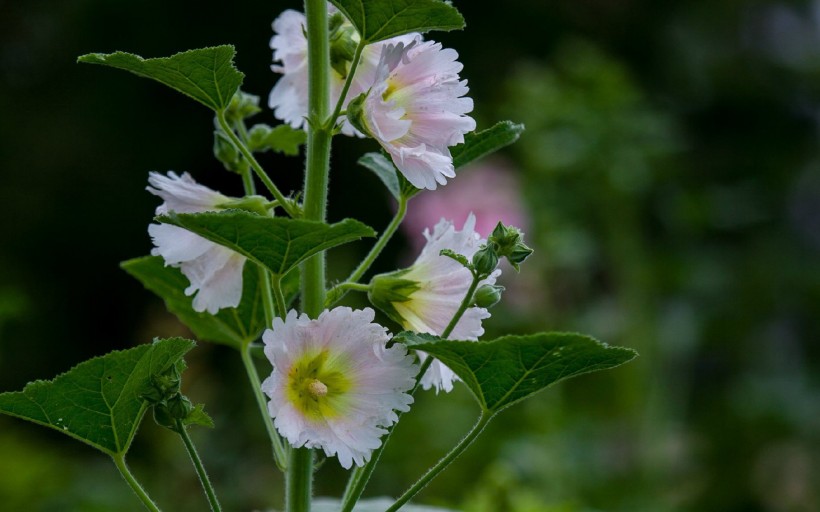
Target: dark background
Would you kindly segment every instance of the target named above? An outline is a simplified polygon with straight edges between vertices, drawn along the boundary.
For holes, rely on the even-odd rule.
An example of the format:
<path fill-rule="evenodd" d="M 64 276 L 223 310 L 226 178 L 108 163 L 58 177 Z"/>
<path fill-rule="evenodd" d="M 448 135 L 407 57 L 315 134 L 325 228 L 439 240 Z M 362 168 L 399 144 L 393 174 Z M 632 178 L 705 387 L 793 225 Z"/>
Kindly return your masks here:
<path fill-rule="evenodd" d="M 820 261 L 820 163 L 818 152 L 820 101 L 820 3 L 803 1 L 511 0 L 501 3 L 455 1 L 469 23 L 464 32 L 429 35 L 460 52 L 480 129 L 504 118 L 527 124 L 521 142 L 487 164 L 517 179 L 530 242 L 538 251 L 517 276 L 506 270 L 507 300 L 485 324 L 490 337 L 507 331 L 576 330 L 640 351 L 642 358 L 623 368 L 570 381 L 504 413 L 472 449 L 418 498 L 475 512 L 608 511 L 811 511 L 820 509 Z M 236 66 L 247 75 L 242 89 L 265 98 L 277 78 L 270 71 L 270 21 L 293 2 L 204 3 L 200 2 L 4 1 L 0 11 L 0 391 L 21 389 L 30 379 L 49 378 L 90 357 L 164 336 L 187 333 L 152 295 L 118 268 L 119 262 L 151 251 L 146 229 L 158 202 L 144 190 L 148 171 L 190 171 L 200 183 L 239 196 L 242 184 L 211 157 L 212 119 L 207 109 L 161 86 L 111 69 L 74 64 L 79 54 L 124 50 L 151 57 L 228 42 L 237 46 Z M 193 433 L 228 511 L 279 506 L 283 491 L 237 357 L 226 347 L 203 344 L 190 357 L 185 389 L 194 400 L 207 403 L 218 429 Z M 56 433 L 9 418 L 0 418 L 0 504 L 9 510 L 139 510 L 139 505 L 105 457 Z M 462 386 L 451 395 L 425 394 L 400 428 L 368 493 L 397 495 L 465 433 L 477 411 Z M 166 510 L 203 510 L 198 484 L 176 438 L 145 421 L 129 460 L 151 494 Z M 392 206 L 377 180 L 352 163 L 374 143 L 340 138 L 335 143 L 330 196 L 330 220 L 353 216 L 381 230 L 387 224 Z M 283 190 L 301 185 L 301 160 L 265 155 L 262 162 Z M 363 243 L 331 254 L 331 278 L 342 279 L 368 247 Z M 334 460 L 317 473 L 317 493 L 337 496 L 345 482 Z M 413 252 L 399 236 L 376 266 L 381 272 L 412 260 Z M 499 192 L 491 190 L 470 199 L 477 211 Z M 456 194 L 458 179 L 437 193 Z M 267 109 L 257 119 L 274 123 Z"/>

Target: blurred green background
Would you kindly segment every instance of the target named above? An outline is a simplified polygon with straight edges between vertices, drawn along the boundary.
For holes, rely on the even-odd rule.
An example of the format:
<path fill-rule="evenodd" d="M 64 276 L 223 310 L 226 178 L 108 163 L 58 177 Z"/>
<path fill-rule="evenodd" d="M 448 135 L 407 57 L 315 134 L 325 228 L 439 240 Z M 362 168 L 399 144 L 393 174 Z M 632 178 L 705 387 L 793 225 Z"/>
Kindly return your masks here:
<path fill-rule="evenodd" d="M 431 35 L 461 53 L 480 129 L 504 118 L 525 123 L 528 129 L 518 144 L 436 192 L 413 200 L 407 230 L 391 244 L 375 270 L 384 271 L 412 262 L 422 229 L 444 214 L 462 223 L 467 212 L 518 219 L 537 253 L 518 274 L 505 270 L 506 299 L 485 324 L 489 336 L 511 331 L 575 330 L 639 350 L 642 358 L 616 370 L 571 380 L 505 412 L 461 459 L 419 496 L 419 501 L 476 512 L 673 511 L 820 511 L 820 72 L 820 1 L 509 0 L 499 3 L 455 1 L 469 23 L 464 32 Z M 270 21 L 285 8 L 301 8 L 299 3 L 250 1 L 233 3 L 0 0 L 0 391 L 19 390 L 30 380 L 51 377 L 90 357 L 185 331 L 154 297 L 118 268 L 118 262 L 151 251 L 146 229 L 158 201 L 144 190 L 148 171 L 189 171 L 200 181 L 227 194 L 240 194 L 241 183 L 211 157 L 212 121 L 207 110 L 163 87 L 114 70 L 74 64 L 78 54 L 124 50 L 151 57 L 214 44 L 235 43 L 245 91 L 266 97 L 276 78 L 270 71 Z M 227 510 L 256 510 L 280 504 L 283 490 L 237 356 L 226 347 L 203 344 L 189 356 L 184 388 L 194 400 L 206 403 L 218 427 L 193 433 Z M 59 434 L 0 416 L 0 509 L 35 511 L 137 511 L 141 507 L 104 456 Z M 450 395 L 423 394 L 397 430 L 368 495 L 397 495 L 465 433 L 478 411 L 462 386 Z M 145 421 L 128 461 L 166 511 L 205 510 L 196 479 L 177 438 Z M 352 163 L 374 143 L 338 138 L 334 149 L 329 218 L 355 217 L 381 230 L 394 207 L 376 179 Z M 285 191 L 301 186 L 301 160 L 265 155 L 262 162 Z M 331 253 L 331 279 L 342 279 L 369 247 L 364 242 Z M 345 476 L 333 460 L 316 473 L 318 494 L 339 495 Z M 268 110 L 256 119 L 274 122 Z"/>

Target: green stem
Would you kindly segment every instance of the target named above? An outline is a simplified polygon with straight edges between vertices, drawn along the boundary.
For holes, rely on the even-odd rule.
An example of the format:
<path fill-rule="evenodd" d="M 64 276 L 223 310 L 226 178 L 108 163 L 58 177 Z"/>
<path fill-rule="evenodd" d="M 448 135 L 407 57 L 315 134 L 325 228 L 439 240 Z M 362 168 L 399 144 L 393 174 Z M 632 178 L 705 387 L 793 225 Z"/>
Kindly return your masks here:
<path fill-rule="evenodd" d="M 478 421 L 466 436 L 446 455 L 437 463 L 426 472 L 418 481 L 400 496 L 392 506 L 388 508 L 385 512 L 394 512 L 404 505 L 417 494 L 434 478 L 448 466 L 462 453 L 467 449 L 478 436 L 493 417 L 489 412 L 483 411 Z"/>
<path fill-rule="evenodd" d="M 295 448 L 290 451 L 290 456 L 288 470 L 288 477 L 286 482 L 287 512 L 309 512 L 310 508 L 310 503 L 313 472 L 313 450 L 306 448 Z"/>
<path fill-rule="evenodd" d="M 347 290 L 353 290 L 362 291 L 350 286 L 354 283 L 357 283 L 369 269 L 397 230 L 406 215 L 407 209 L 408 198 L 402 196 L 399 200 L 397 212 L 376 243 L 365 258 L 350 275 L 345 282 L 335 287 L 328 293 L 334 299 L 334 304 L 343 298 Z"/>
<path fill-rule="evenodd" d="M 285 471 L 287 466 L 287 455 L 281 439 L 275 429 L 267 407 L 267 403 L 265 398 L 261 389 L 261 382 L 251 356 L 250 343 L 241 348 L 242 361 L 257 403 L 258 408 L 262 416 L 272 445 L 274 460 L 280 470 Z"/>
<path fill-rule="evenodd" d="M 258 268 L 265 321 L 266 328 L 271 328 L 275 317 L 274 298 L 272 288 L 270 272 L 259 264 Z"/>
<path fill-rule="evenodd" d="M 292 217 L 298 217 L 298 212 L 292 202 L 288 201 L 278 188 L 272 181 L 247 147 L 237 136 L 225 118 L 224 111 L 218 111 L 217 116 L 218 122 L 225 133 L 248 161 L 254 171 L 262 182 L 287 213 Z"/>
<path fill-rule="evenodd" d="M 221 512 L 221 507 L 217 498 L 213 487 L 196 449 L 189 435 L 185 426 L 181 420 L 177 420 L 177 432 L 182 439 L 198 475 L 201 483 L 205 492 L 211 508 L 212 512 Z"/>
<path fill-rule="evenodd" d="M 306 150 L 306 164 L 304 194 L 304 219 L 323 222 L 326 218 L 331 141 L 332 129 L 326 125 L 330 108 L 330 57 L 327 6 L 326 0 L 305 0 L 306 32 L 308 55 L 308 130 Z M 313 454 L 309 448 L 291 449 L 288 471 L 286 477 L 286 512 L 309 512 L 311 503 L 313 468 Z M 324 308 L 325 288 L 325 253 L 321 252 L 305 261 L 302 267 L 302 311 L 315 319 Z"/>
<path fill-rule="evenodd" d="M 251 173 L 249 168 L 241 173 L 241 175 L 246 196 L 247 195 L 252 195 L 256 194 L 256 189 L 252 174 Z"/>
<path fill-rule="evenodd" d="M 125 462 L 124 455 L 120 454 L 112 455 L 112 459 L 120 473 L 125 480 L 137 496 L 147 509 L 153 512 L 160 512 L 160 510 L 157 506 L 151 499 L 130 471 Z"/>
<path fill-rule="evenodd" d="M 330 117 L 326 126 L 329 129 L 333 127 L 341 114 L 343 105 L 350 88 L 364 48 L 367 44 L 361 39 L 355 51 L 345 83 L 332 115 Z"/>
<path fill-rule="evenodd" d="M 281 283 L 281 277 L 277 276 L 272 279 L 272 287 L 276 305 L 276 310 L 282 320 L 285 320 L 287 312 L 286 309 L 286 303 L 284 295 L 282 290 Z"/>
<path fill-rule="evenodd" d="M 461 303 L 456 313 L 440 336 L 443 339 L 447 339 L 450 335 L 463 315 L 473 302 L 473 297 L 476 290 L 481 279 L 481 276 L 473 274 L 473 279 L 467 293 Z"/>
<path fill-rule="evenodd" d="M 342 500 L 343 505 L 342 512 L 351 512 L 362 494 L 379 460 L 381 455 L 389 441 L 396 426 L 403 413 L 397 411 L 398 421 L 388 428 L 381 445 L 372 452 L 370 460 L 360 470 L 352 473 Z M 471 304 L 473 296 L 482 276 L 473 274 L 473 280 L 465 296 L 451 321 L 442 333 L 441 338 L 446 339 L 451 333 L 464 313 Z M 434 361 L 433 357 L 428 356 L 421 366 L 416 378 L 416 382 L 409 394 L 414 395 L 420 386 L 422 378 Z"/>

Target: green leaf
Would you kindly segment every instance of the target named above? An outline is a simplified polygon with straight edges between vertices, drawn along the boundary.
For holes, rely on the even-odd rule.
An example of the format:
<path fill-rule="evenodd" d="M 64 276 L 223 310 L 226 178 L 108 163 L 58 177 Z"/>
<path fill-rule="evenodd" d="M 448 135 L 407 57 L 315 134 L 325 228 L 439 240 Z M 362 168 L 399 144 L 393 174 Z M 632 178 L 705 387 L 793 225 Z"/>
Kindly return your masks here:
<path fill-rule="evenodd" d="M 270 150 L 290 156 L 298 156 L 300 146 L 306 143 L 306 132 L 302 130 L 298 130 L 293 128 L 288 125 L 279 125 L 273 128 L 264 124 L 256 124 L 250 130 L 248 136 L 248 145 L 251 151 L 256 152 L 262 152 Z"/>
<path fill-rule="evenodd" d="M 373 172 L 379 178 L 394 197 L 399 200 L 401 195 L 401 191 L 396 169 L 392 161 L 381 153 L 375 152 L 369 152 L 358 159 L 358 164 Z"/>
<path fill-rule="evenodd" d="M 234 67 L 233 61 L 235 50 L 232 44 L 214 47 L 192 50 L 176 54 L 170 57 L 145 59 L 137 55 L 121 52 L 106 54 L 93 53 L 79 57 L 78 62 L 104 65 L 128 71 L 140 76 L 158 81 L 190 97 L 215 111 L 220 111 L 228 107 L 234 95 L 244 79 L 244 75 Z"/>
<path fill-rule="evenodd" d="M 243 272 L 243 294 L 238 308 L 223 308 L 215 316 L 205 312 L 198 312 L 193 309 L 193 298 L 183 293 L 190 283 L 178 268 L 166 266 L 160 256 L 147 256 L 122 262 L 121 267 L 164 301 L 167 309 L 194 333 L 197 339 L 227 345 L 235 348 L 239 348 L 259 338 L 265 327 L 265 322 L 258 271 L 256 265 L 245 265 Z M 299 292 L 299 282 L 298 271 L 287 275 L 282 282 L 283 292 L 290 303 Z"/>
<path fill-rule="evenodd" d="M 191 214 L 177 214 L 173 212 L 156 218 L 157 221 L 181 227 L 219 244 L 229 248 L 268 268 L 273 274 L 283 276 L 307 258 L 329 248 L 366 237 L 376 236 L 373 229 L 353 219 L 347 219 L 331 225 L 320 222 L 280 217 L 267 217 L 240 210 L 228 210 L 220 212 L 210 212 Z"/>
<path fill-rule="evenodd" d="M 357 502 L 353 512 L 383 512 L 393 504 L 395 500 L 384 497 L 382 498 L 374 498 L 361 500 Z M 311 506 L 312 512 L 337 512 L 341 509 L 342 505 L 341 501 L 330 498 L 315 498 Z M 455 512 L 451 509 L 447 509 L 436 507 L 408 504 L 401 507 L 401 512 Z"/>
<path fill-rule="evenodd" d="M 411 333 L 401 333 L 393 339 L 431 354 L 448 366 L 463 380 L 485 411 L 495 413 L 548 387 L 557 382 L 582 374 L 616 367 L 633 359 L 637 354 L 631 349 L 606 345 L 590 337 L 573 333 L 543 333 L 521 336 L 507 336 L 486 342 L 454 341 L 447 340 L 429 341 L 429 337 Z"/>
<path fill-rule="evenodd" d="M 465 142 L 450 148 L 454 166 L 457 169 L 483 157 L 493 153 L 517 141 L 524 130 L 524 124 L 516 124 L 510 121 L 502 121 L 485 130 L 465 135 Z"/>
<path fill-rule="evenodd" d="M 463 28 L 465 24 L 462 15 L 451 4 L 438 0 L 330 0 L 350 21 L 354 25 L 365 42 L 370 43 L 413 32 L 423 33 L 433 30 L 449 31 Z"/>
<path fill-rule="evenodd" d="M 165 372 L 194 346 L 194 342 L 180 338 L 169 338 L 126 350 L 113 352 L 84 362 L 50 381 L 37 381 L 30 383 L 20 392 L 0 393 L 0 412 L 52 428 L 90 445 L 112 456 L 126 454 L 146 408 L 146 403 L 142 396 L 151 390 L 153 377 Z"/>

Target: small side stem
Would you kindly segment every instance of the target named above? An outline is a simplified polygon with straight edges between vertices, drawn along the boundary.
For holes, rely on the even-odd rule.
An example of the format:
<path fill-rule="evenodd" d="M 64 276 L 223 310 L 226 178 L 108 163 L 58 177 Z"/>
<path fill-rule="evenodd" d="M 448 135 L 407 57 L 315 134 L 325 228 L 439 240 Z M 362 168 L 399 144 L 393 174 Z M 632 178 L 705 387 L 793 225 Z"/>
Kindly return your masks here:
<path fill-rule="evenodd" d="M 250 169 L 249 169 L 241 173 L 244 188 L 246 195 L 252 195 L 256 194 L 256 189 Z"/>
<path fill-rule="evenodd" d="M 397 212 L 376 243 L 372 248 L 368 254 L 351 274 L 345 282 L 335 287 L 327 294 L 334 299 L 334 304 L 343 298 L 349 289 L 354 289 L 351 284 L 356 283 L 360 280 L 377 258 L 395 233 L 406 215 L 407 209 L 408 198 L 402 196 L 399 200 Z M 326 307 L 332 307 L 332 303 Z"/>
<path fill-rule="evenodd" d="M 493 417 L 490 413 L 483 411 L 478 421 L 466 436 L 446 455 L 437 463 L 426 472 L 418 481 L 400 496 L 392 506 L 388 508 L 385 512 L 395 512 L 417 494 L 434 478 L 448 466 L 462 453 L 467 449 L 483 430 Z"/>
<path fill-rule="evenodd" d="M 177 419 L 177 431 L 184 443 L 207 497 L 212 511 L 215 512 L 221 512 L 221 507 L 203 464 L 183 422 Z"/>
<path fill-rule="evenodd" d="M 456 313 L 453 317 L 450 322 L 441 335 L 441 339 L 447 339 L 450 335 L 463 315 L 473 302 L 473 297 L 480 281 L 480 276 L 474 274 L 470 288 L 462 301 Z"/>
<path fill-rule="evenodd" d="M 327 128 L 332 128 L 341 114 L 343 105 L 350 88 L 364 48 L 366 45 L 363 40 L 358 44 L 354 54 L 346 80 L 341 93 L 332 114 L 328 120 Z"/>
<path fill-rule="evenodd" d="M 281 471 L 286 471 L 287 465 L 287 457 L 285 449 L 281 439 L 275 429 L 267 408 L 267 403 L 261 389 L 261 382 L 251 356 L 250 344 L 241 349 L 242 361 L 257 403 L 258 408 L 262 416 L 272 445 L 274 460 L 277 466 Z"/>
<path fill-rule="evenodd" d="M 271 283 L 275 300 L 276 307 L 276 311 L 281 319 L 284 320 L 287 314 L 286 307 L 286 303 L 281 284 L 281 276 L 276 276 L 272 278 Z"/>
<path fill-rule="evenodd" d="M 276 317 L 274 305 L 274 297 L 272 289 L 271 276 L 269 272 L 265 268 L 260 265 L 258 267 L 261 290 L 264 314 L 265 318 L 265 324 L 266 328 L 272 327 L 274 317 Z"/>
<path fill-rule="evenodd" d="M 123 478 L 147 509 L 153 512 L 160 512 L 159 508 L 151 499 L 130 471 L 125 462 L 124 455 L 112 455 L 112 459 Z"/>
<path fill-rule="evenodd" d="M 291 202 L 287 199 L 273 182 L 243 142 L 237 136 L 226 120 L 223 111 L 218 111 L 217 116 L 218 122 L 225 133 L 248 161 L 254 171 L 262 182 L 290 217 L 298 217 L 298 213 Z"/>

